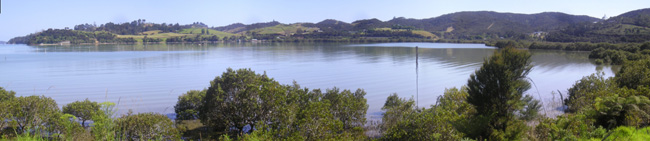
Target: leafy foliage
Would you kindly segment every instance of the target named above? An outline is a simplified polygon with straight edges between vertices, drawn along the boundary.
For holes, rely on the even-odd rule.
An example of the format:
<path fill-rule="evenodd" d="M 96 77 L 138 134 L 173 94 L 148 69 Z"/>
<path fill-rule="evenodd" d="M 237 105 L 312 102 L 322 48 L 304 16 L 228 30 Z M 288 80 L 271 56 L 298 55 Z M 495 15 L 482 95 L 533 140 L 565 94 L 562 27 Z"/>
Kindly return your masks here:
<path fill-rule="evenodd" d="M 614 128 L 620 126 L 629 126 L 642 127 L 646 126 L 650 124 L 650 101 L 647 97 L 643 96 L 630 96 L 625 98 L 621 97 L 614 96 L 610 97 L 600 97 L 595 100 L 595 106 L 594 111 L 597 125 L 600 125 L 609 129 Z"/>
<path fill-rule="evenodd" d="M 221 75 L 223 76 L 217 77 L 211 82 L 211 85 L 208 89 L 202 106 L 199 112 L 202 123 L 219 130 L 230 132 L 240 133 L 248 132 L 248 130 L 244 130 L 245 126 L 253 126 L 256 122 L 267 121 L 271 118 L 272 106 L 271 102 L 275 100 L 276 95 L 282 95 L 285 91 L 279 83 L 264 75 L 255 74 L 255 72 L 250 70 L 242 69 L 236 71 L 229 69 Z"/>
<path fill-rule="evenodd" d="M 202 123 L 218 131 L 223 131 L 227 133 L 239 133 L 239 137 L 244 133 L 270 134 L 276 139 L 293 139 L 312 140 L 319 139 L 356 138 L 363 137 L 363 126 L 366 120 L 365 116 L 367 108 L 364 91 L 360 89 L 354 92 L 347 90 L 341 90 L 337 88 L 327 89 L 324 94 L 318 89 L 311 91 L 301 87 L 296 83 L 292 86 L 282 85 L 263 74 L 257 74 L 249 69 L 243 69 L 235 70 L 229 69 L 220 76 L 215 78 L 208 89 L 202 105 L 198 113 Z"/>
<path fill-rule="evenodd" d="M 615 80 L 618 84 L 621 87 L 625 87 L 635 89 L 633 88 L 642 87 L 649 87 L 650 85 L 650 60 L 648 59 L 643 59 L 645 60 L 634 61 L 628 62 L 621 67 L 621 69 L 617 72 Z"/>
<path fill-rule="evenodd" d="M 541 140 L 573 140 L 595 138 L 600 138 L 604 137 L 606 133 L 606 129 L 599 126 L 594 125 L 594 120 L 589 118 L 584 114 L 567 114 L 556 117 L 557 119 L 545 118 L 540 119 L 539 123 L 534 129 L 534 138 Z"/>
<path fill-rule="evenodd" d="M 146 113 L 132 114 L 128 114 L 123 116 L 116 120 L 117 129 L 116 132 L 118 138 L 126 140 L 176 140 L 180 139 L 180 134 L 173 125 L 174 125 L 172 121 L 164 115 L 160 114 L 152 113 Z"/>
<path fill-rule="evenodd" d="M 62 109 L 63 109 L 63 113 L 73 115 L 81 120 L 81 125 L 85 127 L 85 122 L 88 120 L 92 119 L 92 116 L 96 113 L 93 113 L 99 111 L 100 107 L 100 105 L 96 102 L 90 101 L 87 99 L 83 100 L 85 101 L 76 101 L 65 105 Z"/>
<path fill-rule="evenodd" d="M 468 81 L 468 93 L 467 102 L 473 105 L 477 112 L 476 115 L 477 119 L 488 122 L 488 126 L 477 133 L 467 133 L 471 137 L 477 138 L 506 139 L 516 139 L 521 137 L 521 129 L 524 125 L 516 119 L 515 112 L 523 108 L 524 103 L 522 100 L 523 93 L 530 88 L 530 83 L 525 79 L 531 68 L 530 63 L 530 55 L 528 52 L 518 51 L 511 47 L 507 47 L 498 51 L 488 59 L 485 60 L 483 66 L 472 75 Z"/>
<path fill-rule="evenodd" d="M 42 96 L 35 96 L 21 97 L 23 96 L 14 98 L 10 101 L 8 101 L 5 108 L 6 108 L 7 119 L 12 125 L 17 134 L 21 134 L 26 132 L 30 132 L 30 134 L 38 134 L 42 133 L 46 131 L 53 131 L 48 124 L 54 124 L 56 119 L 58 119 L 60 112 L 58 106 L 54 100 L 48 97 Z"/>
<path fill-rule="evenodd" d="M 1 87 L 0 88 L 0 102 L 2 101 L 9 100 L 14 98 L 16 93 L 13 91 L 8 91 Z"/>
<path fill-rule="evenodd" d="M 198 91 L 196 90 L 192 90 L 185 93 L 178 97 L 178 99 L 177 103 L 174 107 L 176 115 L 176 120 L 187 120 L 198 119 L 199 117 L 199 111 L 202 104 L 202 100 L 204 99 L 207 90 Z"/>
<path fill-rule="evenodd" d="M 583 110 L 584 108 L 591 107 L 591 105 L 595 100 L 596 98 L 600 97 L 604 97 L 613 95 L 614 89 L 613 81 L 610 79 L 605 79 L 602 73 L 596 73 L 589 76 L 586 76 L 576 82 L 572 87 L 568 89 L 568 93 L 569 97 L 563 103 L 568 106 L 567 111 L 570 112 L 577 112 Z"/>
<path fill-rule="evenodd" d="M 382 140 L 459 140 L 463 137 L 463 133 L 459 132 L 453 125 L 462 119 L 472 115 L 475 111 L 471 105 L 466 102 L 467 92 L 466 88 L 459 89 L 453 88 L 445 90 L 444 95 L 438 98 L 438 104 L 428 109 L 417 109 L 413 106 L 414 102 L 413 99 L 406 100 L 399 98 L 396 94 L 390 95 L 385 104 L 382 108 L 385 112 L 383 116 L 383 120 L 380 126 L 381 126 L 383 134 Z"/>
<path fill-rule="evenodd" d="M 94 137 L 95 140 L 116 140 L 116 134 L 115 130 L 117 129 L 115 122 L 115 121 L 112 117 L 117 109 L 114 108 L 116 104 L 111 102 L 103 102 L 99 104 L 101 109 L 92 116 L 92 120 L 94 121 L 91 127 L 91 132 Z"/>

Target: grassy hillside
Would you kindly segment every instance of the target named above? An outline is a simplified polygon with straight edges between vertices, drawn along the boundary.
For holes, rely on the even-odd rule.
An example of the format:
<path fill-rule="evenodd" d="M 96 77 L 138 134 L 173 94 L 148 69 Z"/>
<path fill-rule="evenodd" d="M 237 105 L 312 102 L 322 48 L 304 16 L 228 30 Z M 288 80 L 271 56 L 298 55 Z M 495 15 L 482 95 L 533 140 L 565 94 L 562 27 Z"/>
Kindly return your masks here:
<path fill-rule="evenodd" d="M 314 27 L 307 27 L 303 26 L 300 24 L 290 24 L 292 25 L 278 24 L 280 25 L 270 26 L 272 27 L 267 27 L 256 29 L 249 31 L 249 33 L 264 34 L 275 34 L 290 35 L 295 34 L 298 30 L 299 29 L 308 32 L 312 32 L 318 30 L 318 28 Z"/>
<path fill-rule="evenodd" d="M 165 39 L 171 37 L 176 37 L 189 36 L 193 36 L 193 34 L 189 34 L 173 33 L 161 33 L 157 34 L 152 34 L 146 35 L 148 39 L 149 38 L 160 38 Z M 144 38 L 145 35 L 117 35 L 118 38 L 129 38 L 140 39 Z"/>
<path fill-rule="evenodd" d="M 434 34 L 430 32 L 422 30 L 411 30 L 413 34 L 422 35 L 420 36 L 427 37 L 433 39 L 438 39 L 438 37 Z M 401 31 L 407 31 L 404 29 L 399 29 L 383 28 L 377 28 L 374 30 L 390 31 L 394 32 Z"/>
<path fill-rule="evenodd" d="M 214 29 L 196 28 L 186 28 L 188 29 L 183 29 L 178 33 L 187 34 L 201 34 L 201 31 L 202 29 L 207 30 L 205 35 L 217 35 L 218 37 L 222 37 L 229 36 L 227 37 L 234 36 L 236 35 L 232 33 L 230 33 L 225 32 L 214 30 Z"/>

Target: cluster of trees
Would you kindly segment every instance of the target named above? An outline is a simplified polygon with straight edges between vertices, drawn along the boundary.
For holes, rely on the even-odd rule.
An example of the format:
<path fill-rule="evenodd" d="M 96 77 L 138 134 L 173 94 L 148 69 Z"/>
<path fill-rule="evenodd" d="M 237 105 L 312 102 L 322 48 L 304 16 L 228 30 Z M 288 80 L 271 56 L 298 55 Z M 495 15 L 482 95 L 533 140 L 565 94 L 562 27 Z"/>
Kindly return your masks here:
<path fill-rule="evenodd" d="M 263 136 L 265 138 L 273 140 L 295 140 L 362 139 L 364 135 L 364 125 L 366 121 L 366 113 L 368 106 L 364 97 L 366 93 L 361 89 L 353 91 L 334 88 L 323 91 L 319 89 L 310 90 L 299 86 L 295 81 L 293 85 L 283 85 L 263 74 L 257 74 L 249 69 L 243 69 L 235 70 L 229 69 L 220 76 L 211 81 L 211 86 L 203 91 L 194 90 L 180 96 L 175 108 L 177 120 L 190 120 L 199 119 L 207 128 L 208 132 L 217 135 L 214 137 L 228 138 L 232 137 L 239 138 L 245 135 Z"/>
<path fill-rule="evenodd" d="M 164 23 L 160 24 L 152 23 L 146 23 L 146 19 L 139 19 L 131 22 L 127 22 L 119 24 L 120 23 L 113 23 L 111 22 L 98 26 L 94 24 L 82 24 L 74 26 L 74 30 L 91 32 L 100 31 L 104 31 L 109 32 L 114 34 L 127 35 L 137 35 L 143 32 L 147 31 L 156 30 L 160 30 L 163 32 L 176 32 L 181 30 L 185 28 L 190 28 L 194 26 L 200 26 L 202 27 L 206 25 L 202 23 L 194 23 L 190 25 L 179 25 L 178 23 L 174 24 L 170 24 Z"/>
<path fill-rule="evenodd" d="M 166 140 L 171 139 L 175 140 L 180 139 L 180 134 L 170 119 L 161 114 L 153 113 L 128 114 L 114 119 L 115 108 L 115 104 L 110 102 L 98 103 L 87 100 L 70 103 L 63 106 L 62 111 L 58 106 L 56 102 L 51 98 L 43 96 L 24 96 L 16 97 L 14 91 L 7 91 L 0 87 L 0 120 L 0 139 L 33 140 L 42 140 L 46 139 L 53 140 L 140 140 Z M 91 120 L 91 124 L 86 123 Z"/>
<path fill-rule="evenodd" d="M 539 49 L 565 50 L 570 51 L 593 51 L 600 48 L 607 50 L 624 50 L 630 52 L 634 52 L 644 50 L 642 46 L 647 46 L 646 44 L 650 45 L 650 44 L 646 43 L 603 43 L 605 42 L 600 43 L 582 42 L 565 43 L 557 42 L 542 42 L 522 40 L 498 40 L 485 43 L 488 46 L 492 46 L 500 48 L 503 48 L 507 46 L 511 46 L 516 48 Z"/>
<path fill-rule="evenodd" d="M 650 60 L 648 59 L 633 61 L 626 61 L 622 66 L 621 70 L 617 72 L 615 77 L 609 78 L 604 78 L 602 73 L 599 73 L 584 77 L 573 85 L 569 90 L 569 98 L 563 102 L 567 107 L 566 111 L 567 113 L 554 119 L 543 119 L 535 129 L 542 139 L 549 140 L 569 140 L 595 138 L 610 139 L 618 132 L 635 131 L 636 129 L 643 130 L 647 130 L 647 126 L 650 125 L 650 101 L 648 98 L 650 90 L 649 75 L 650 77 Z M 623 137 L 629 138 L 632 137 L 643 140 L 647 140 L 648 132 L 635 135 L 629 133 Z M 645 136 L 645 138 L 639 138 Z"/>
<path fill-rule="evenodd" d="M 530 53 L 516 50 L 512 48 L 506 48 L 496 52 L 492 57 L 485 60 L 483 66 L 471 75 L 466 86 L 460 89 L 454 88 L 445 90 L 444 94 L 437 99 L 437 103 L 429 108 L 423 108 L 413 107 L 413 99 L 405 100 L 393 95 L 388 98 L 383 108 L 385 112 L 381 126 L 383 134 L 382 139 L 389 140 L 460 140 L 465 138 L 481 140 L 485 139 L 494 140 L 517 140 L 524 139 L 529 127 L 524 123 L 537 119 L 541 105 L 538 101 L 523 93 L 530 88 L 530 83 L 526 80 L 526 76 L 532 67 L 530 63 Z"/>
<path fill-rule="evenodd" d="M 25 43 L 30 44 L 42 44 L 40 43 L 49 44 L 54 44 L 66 41 L 71 41 L 69 42 L 73 44 L 86 43 L 133 43 L 137 41 L 132 38 L 117 38 L 117 36 L 111 33 L 105 32 L 90 32 L 70 30 L 60 29 L 49 29 L 44 31 L 43 31 L 33 35 L 30 35 Z M 21 42 L 19 41 L 12 41 L 15 42 Z"/>
<path fill-rule="evenodd" d="M 242 41 L 246 41 L 246 36 L 224 36 L 224 37 L 220 39 L 217 35 L 207 36 L 197 35 L 193 37 L 188 36 L 174 37 L 172 37 L 166 38 L 165 42 L 170 43 L 192 42 L 213 42 L 211 43 L 222 41 L 226 42 L 229 41 L 236 41 L 240 40 Z"/>
<path fill-rule="evenodd" d="M 406 100 L 393 95 L 388 98 L 384 106 L 383 123 L 380 124 L 382 135 L 381 139 L 388 140 L 462 140 L 472 139 L 481 140 L 485 139 L 494 140 L 641 140 L 647 140 L 650 133 L 646 132 L 650 123 L 650 102 L 648 98 L 650 91 L 650 59 L 643 59 L 636 61 L 625 61 L 620 71 L 612 78 L 604 78 L 602 73 L 587 76 L 577 82 L 568 90 L 569 97 L 561 102 L 566 108 L 565 114 L 552 118 L 539 115 L 541 103 L 528 96 L 523 96 L 522 92 L 530 88 L 530 84 L 526 80 L 526 74 L 530 69 L 527 52 L 510 51 L 505 47 L 486 60 L 481 68 L 471 75 L 466 87 L 448 89 L 442 96 L 437 99 L 437 103 L 429 108 L 416 109 L 413 99 Z"/>
<path fill-rule="evenodd" d="M 596 59 L 596 64 L 601 64 L 605 63 L 606 64 L 621 65 L 628 61 L 632 61 L 641 60 L 645 59 L 650 58 L 650 42 L 647 42 L 643 44 L 634 44 L 622 45 L 618 47 L 601 47 L 594 50 L 590 52 L 589 58 Z"/>

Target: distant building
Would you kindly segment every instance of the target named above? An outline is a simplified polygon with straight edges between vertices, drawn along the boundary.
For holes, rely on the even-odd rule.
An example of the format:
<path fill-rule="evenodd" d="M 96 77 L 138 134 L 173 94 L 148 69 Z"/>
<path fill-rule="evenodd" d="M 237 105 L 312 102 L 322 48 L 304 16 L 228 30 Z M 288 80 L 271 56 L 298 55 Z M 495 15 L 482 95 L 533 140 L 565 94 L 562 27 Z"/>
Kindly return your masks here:
<path fill-rule="evenodd" d="M 64 41 L 59 43 L 61 45 L 69 45 L 72 43 L 69 41 Z"/>

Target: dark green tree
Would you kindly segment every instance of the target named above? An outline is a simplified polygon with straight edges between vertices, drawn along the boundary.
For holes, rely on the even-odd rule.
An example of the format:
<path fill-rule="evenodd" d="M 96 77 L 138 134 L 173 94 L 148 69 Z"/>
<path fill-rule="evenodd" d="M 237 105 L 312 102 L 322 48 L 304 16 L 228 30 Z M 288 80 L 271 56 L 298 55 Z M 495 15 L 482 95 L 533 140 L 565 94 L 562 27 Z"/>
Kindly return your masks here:
<path fill-rule="evenodd" d="M 276 81 L 266 76 L 266 74 L 257 74 L 253 71 L 249 69 L 244 69 L 234 70 L 230 68 L 221 75 L 217 77 L 211 82 L 211 86 L 207 90 L 205 98 L 199 112 L 199 116 L 202 123 L 214 129 L 228 132 L 241 134 L 252 130 L 245 131 L 245 127 L 252 127 L 248 129 L 254 129 L 257 122 L 267 121 L 271 120 L 271 115 L 275 105 L 273 104 L 276 100 L 277 95 L 285 95 L 286 89 Z"/>
<path fill-rule="evenodd" d="M 327 89 L 324 95 L 324 99 L 329 100 L 330 106 L 330 110 L 334 118 L 339 121 L 343 122 L 343 129 L 347 131 L 351 131 L 356 133 L 359 135 L 363 135 L 363 127 L 366 122 L 366 113 L 368 106 L 364 97 L 367 93 L 361 89 L 359 89 L 353 93 L 349 90 L 345 90 L 341 91 L 336 87 L 332 89 Z"/>
<path fill-rule="evenodd" d="M 642 59 L 644 60 L 636 61 L 630 61 L 626 62 L 616 74 L 615 80 L 620 87 L 625 87 L 633 89 L 635 89 L 638 87 L 646 87 L 650 86 L 650 59 Z"/>
<path fill-rule="evenodd" d="M 11 100 L 13 100 L 15 96 L 15 92 L 11 91 L 6 91 L 4 88 L 0 87 L 0 107 L 4 107 L 2 108 L 0 108 L 0 128 L 4 128 L 7 124 L 8 122 L 2 119 L 6 119 L 10 117 L 10 114 L 8 109 L 10 105 Z M 1 132 L 3 130 L 1 129 L 0 129 Z"/>
<path fill-rule="evenodd" d="M 189 120 L 198 119 L 199 115 L 199 107 L 201 107 L 202 103 L 202 101 L 204 98 L 207 90 L 197 91 L 199 90 L 192 90 L 178 97 L 178 100 L 176 105 L 174 106 L 176 115 L 176 120 Z"/>
<path fill-rule="evenodd" d="M 63 113 L 73 115 L 83 122 L 80 124 L 85 127 L 85 123 L 87 120 L 91 120 L 96 111 L 99 111 L 100 107 L 100 105 L 96 102 L 87 100 L 86 98 L 84 101 L 76 101 L 65 105 L 62 109 L 63 109 Z"/>
<path fill-rule="evenodd" d="M 61 112 L 58 106 L 55 101 L 51 98 L 43 96 L 32 96 L 24 97 L 20 96 L 13 99 L 4 107 L 8 114 L 7 120 L 11 123 L 11 122 L 15 123 L 15 129 L 16 133 L 21 134 L 25 132 L 30 132 L 30 134 L 43 133 L 42 131 L 48 131 L 51 126 L 48 126 L 48 124 L 54 124 L 61 114 Z"/>
<path fill-rule="evenodd" d="M 516 131 L 523 125 L 517 122 L 515 112 L 523 108 L 524 104 L 522 100 L 523 93 L 531 87 L 526 78 L 532 67 L 530 64 L 530 53 L 516 50 L 513 48 L 507 47 L 494 52 L 494 55 L 485 60 L 482 67 L 469 77 L 468 84 L 468 94 L 467 101 L 474 106 L 477 112 L 475 117 L 478 119 L 486 120 L 488 128 L 479 127 L 478 133 L 468 134 L 475 138 L 488 138 L 500 140 L 501 139 L 518 139 L 523 131 Z"/>
<path fill-rule="evenodd" d="M 1 87 L 0 88 L 0 101 L 3 101 L 8 100 L 14 98 L 16 93 L 13 91 L 8 91 Z"/>

